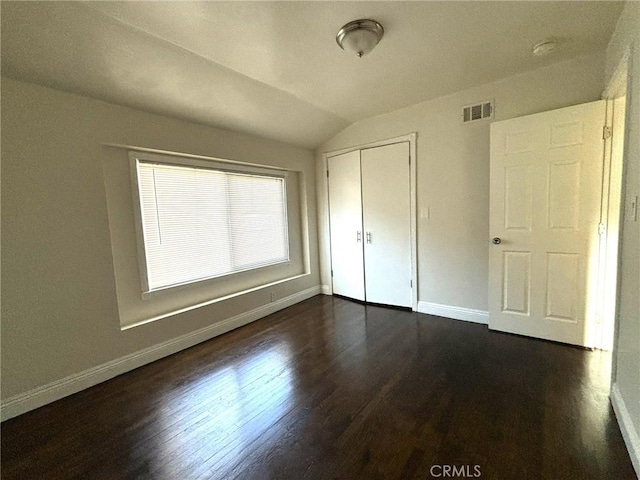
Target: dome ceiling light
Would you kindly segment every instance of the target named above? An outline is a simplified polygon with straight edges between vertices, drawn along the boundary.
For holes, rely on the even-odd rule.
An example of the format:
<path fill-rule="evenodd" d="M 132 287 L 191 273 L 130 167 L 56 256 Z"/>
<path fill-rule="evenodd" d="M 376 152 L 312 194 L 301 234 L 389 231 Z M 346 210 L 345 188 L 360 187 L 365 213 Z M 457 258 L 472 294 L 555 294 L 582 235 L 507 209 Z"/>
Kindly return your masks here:
<path fill-rule="evenodd" d="M 336 36 L 336 40 L 339 46 L 344 50 L 348 50 L 354 52 L 359 58 L 372 51 L 375 46 L 379 43 L 382 38 L 384 33 L 384 29 L 381 24 L 373 20 L 367 19 L 360 19 L 348 23 L 339 30 Z"/>
<path fill-rule="evenodd" d="M 554 40 L 546 40 L 536 44 L 533 48 L 532 52 L 534 56 L 545 56 L 551 53 L 555 50 L 557 46 L 557 42 Z"/>

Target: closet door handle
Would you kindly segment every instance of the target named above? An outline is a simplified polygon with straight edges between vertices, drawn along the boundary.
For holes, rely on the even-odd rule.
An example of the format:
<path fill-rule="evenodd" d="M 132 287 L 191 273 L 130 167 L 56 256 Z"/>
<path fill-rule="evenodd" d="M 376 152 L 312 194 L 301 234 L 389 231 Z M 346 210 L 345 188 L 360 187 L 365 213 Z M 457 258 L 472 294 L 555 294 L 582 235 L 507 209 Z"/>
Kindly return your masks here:
<path fill-rule="evenodd" d="M 366 241 L 369 245 L 371 242 L 371 234 L 370 232 L 366 232 Z"/>
<path fill-rule="evenodd" d="M 362 239 L 361 236 L 361 231 L 357 231 L 357 243 L 360 243 Z"/>

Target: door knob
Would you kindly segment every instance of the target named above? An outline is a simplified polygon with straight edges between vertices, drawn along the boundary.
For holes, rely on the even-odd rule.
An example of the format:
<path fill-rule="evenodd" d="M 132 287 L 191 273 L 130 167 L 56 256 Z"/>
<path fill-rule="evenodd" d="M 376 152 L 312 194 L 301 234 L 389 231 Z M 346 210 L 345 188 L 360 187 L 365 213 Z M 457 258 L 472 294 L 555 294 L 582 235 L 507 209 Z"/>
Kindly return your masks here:
<path fill-rule="evenodd" d="M 499 237 L 495 237 L 492 239 L 492 243 L 496 245 L 500 244 L 501 243 L 501 239 Z"/>

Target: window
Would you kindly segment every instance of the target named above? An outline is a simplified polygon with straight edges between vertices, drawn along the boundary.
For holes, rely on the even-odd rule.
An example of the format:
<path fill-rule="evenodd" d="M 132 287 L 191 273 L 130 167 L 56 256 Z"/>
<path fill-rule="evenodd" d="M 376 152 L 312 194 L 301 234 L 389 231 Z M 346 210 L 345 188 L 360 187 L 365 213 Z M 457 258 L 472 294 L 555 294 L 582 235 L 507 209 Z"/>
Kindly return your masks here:
<path fill-rule="evenodd" d="M 143 290 L 148 292 L 289 261 L 289 252 L 285 174 L 240 166 L 239 171 L 191 165 L 182 165 L 135 159 L 139 208 L 141 247 L 144 259 L 141 263 Z"/>

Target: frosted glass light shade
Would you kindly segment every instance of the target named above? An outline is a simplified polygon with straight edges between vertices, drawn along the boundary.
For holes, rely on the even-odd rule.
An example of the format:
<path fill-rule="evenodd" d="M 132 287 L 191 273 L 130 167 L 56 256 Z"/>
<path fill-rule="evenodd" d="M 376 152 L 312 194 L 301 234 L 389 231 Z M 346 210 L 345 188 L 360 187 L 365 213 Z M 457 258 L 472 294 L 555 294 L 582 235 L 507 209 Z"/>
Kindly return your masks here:
<path fill-rule="evenodd" d="M 360 57 L 365 55 L 370 52 L 380 41 L 384 33 L 383 26 L 376 21 L 365 19 L 350 22 L 341 28 L 336 37 L 336 41 L 342 49 L 351 51 Z"/>
<path fill-rule="evenodd" d="M 547 55 L 551 53 L 556 49 L 557 43 L 554 39 L 550 39 L 539 43 L 534 46 L 532 51 L 534 56 L 543 56 Z"/>

